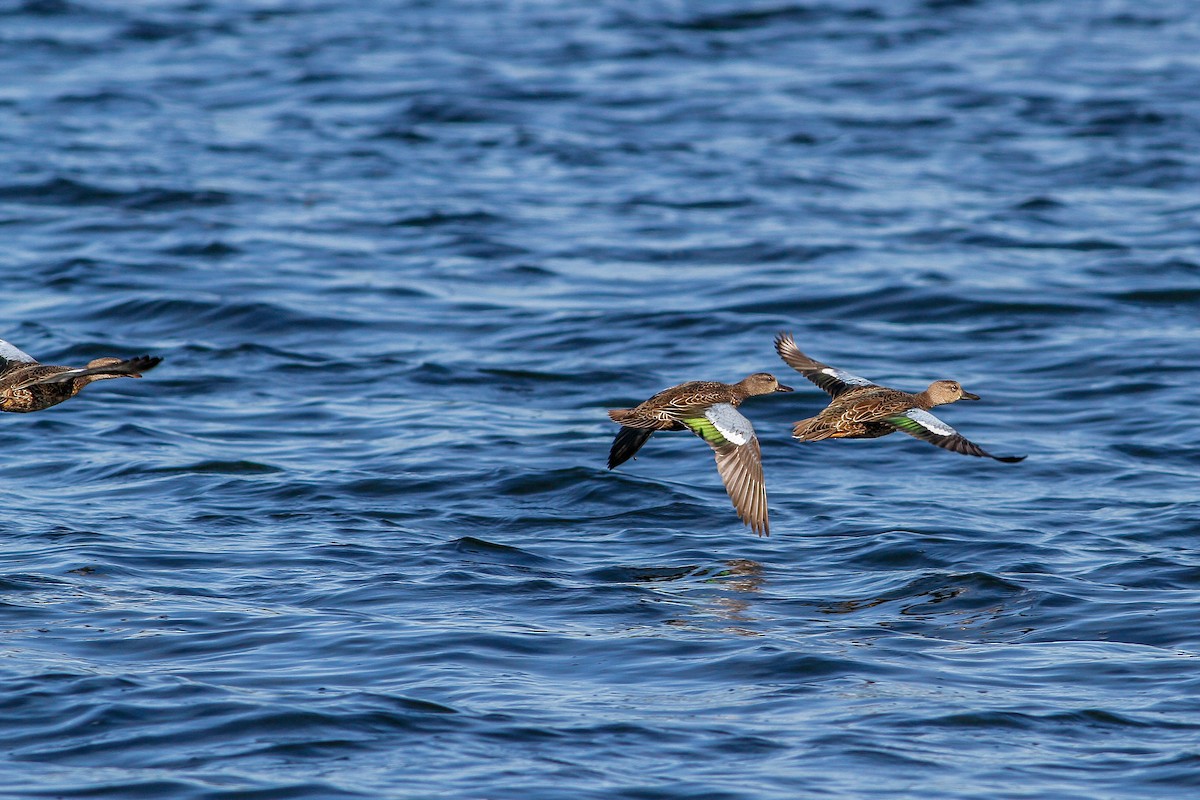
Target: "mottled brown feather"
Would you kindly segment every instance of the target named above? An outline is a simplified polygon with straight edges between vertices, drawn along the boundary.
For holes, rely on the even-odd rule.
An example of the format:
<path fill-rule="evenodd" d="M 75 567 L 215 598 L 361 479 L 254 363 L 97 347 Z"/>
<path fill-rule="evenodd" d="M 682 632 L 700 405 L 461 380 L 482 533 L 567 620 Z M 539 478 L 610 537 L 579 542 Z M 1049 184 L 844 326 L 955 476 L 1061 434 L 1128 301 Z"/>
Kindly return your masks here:
<path fill-rule="evenodd" d="M 822 370 L 840 371 L 809 357 L 799 350 L 790 334 L 781 333 L 776 337 L 775 346 L 782 360 L 832 396 L 828 406 L 817 415 L 793 424 L 793 437 L 802 441 L 817 441 L 833 438 L 877 438 L 891 434 L 898 430 L 935 445 L 960 454 L 989 457 L 1007 463 L 1019 461 L 1025 457 L 999 457 L 992 455 L 959 434 L 945 435 L 919 428 L 915 430 L 895 425 L 888 420 L 913 409 L 928 410 L 935 406 L 978 397 L 963 391 L 956 381 L 936 381 L 920 393 L 910 393 L 873 384 L 863 386 L 847 383 L 834 375 L 825 374 Z M 861 381 L 855 376 L 849 376 L 850 380 Z"/>
<path fill-rule="evenodd" d="M 87 367 L 79 368 L 42 364 L 35 362 L 6 361 L 0 377 L 0 412 L 28 413 L 43 410 L 73 397 L 88 384 L 96 381 L 122 377 L 140 377 L 142 373 L 155 367 L 162 360 L 158 357 L 141 356 L 128 360 L 109 358 L 92 360 Z"/>
<path fill-rule="evenodd" d="M 662 430 L 688 429 L 681 421 L 698 418 L 714 405 L 727 404 L 736 408 L 748 397 L 778 391 L 791 391 L 791 387 L 781 386 L 774 377 L 765 373 L 757 373 L 736 384 L 705 381 L 688 382 L 663 390 L 633 408 L 609 410 L 608 416 L 623 427 L 610 449 L 609 462 L 610 469 L 632 456 L 645 440 L 628 433 L 623 429 Z M 756 436 L 752 436 L 743 444 L 706 441 L 713 448 L 718 472 L 740 519 L 759 535 L 769 535 L 768 509 L 761 459 L 761 446 Z"/>

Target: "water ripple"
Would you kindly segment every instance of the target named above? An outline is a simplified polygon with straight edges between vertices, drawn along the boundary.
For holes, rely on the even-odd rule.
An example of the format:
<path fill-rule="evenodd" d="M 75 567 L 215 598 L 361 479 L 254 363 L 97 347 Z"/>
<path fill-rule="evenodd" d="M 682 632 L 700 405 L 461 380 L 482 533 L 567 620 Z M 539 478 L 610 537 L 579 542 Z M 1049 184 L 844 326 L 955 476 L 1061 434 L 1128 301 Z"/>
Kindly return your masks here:
<path fill-rule="evenodd" d="M 2 774 L 12 797 L 420 797 L 572 800 L 909 796 L 917 785 L 950 800 L 1026 796 L 1141 798 L 1194 794 L 1200 561 L 1194 554 L 1197 435 L 1183 420 L 1195 404 L 1199 256 L 1194 234 L 1197 26 L 1184 5 L 956 2 L 612 4 L 199 4 L 113 10 L 65 0 L 30 0 L 1 9 L 0 166 L 6 277 L 0 336 L 53 364 L 148 352 L 166 359 L 142 380 L 101 382 L 56 409 L 4 418 L 4 570 L 0 572 Z M 604 466 L 614 427 L 603 413 L 688 379 L 734 380 L 760 369 L 790 375 L 770 345 L 786 329 L 815 357 L 901 389 L 955 377 L 984 399 L 937 410 L 940 417 L 993 452 L 1030 454 L 1019 466 L 962 458 L 906 437 L 798 444 L 787 431 L 828 399 L 813 386 L 744 404 L 762 442 L 773 534 L 759 539 L 738 525 L 707 448 L 685 433 L 661 434 L 617 471 Z"/>

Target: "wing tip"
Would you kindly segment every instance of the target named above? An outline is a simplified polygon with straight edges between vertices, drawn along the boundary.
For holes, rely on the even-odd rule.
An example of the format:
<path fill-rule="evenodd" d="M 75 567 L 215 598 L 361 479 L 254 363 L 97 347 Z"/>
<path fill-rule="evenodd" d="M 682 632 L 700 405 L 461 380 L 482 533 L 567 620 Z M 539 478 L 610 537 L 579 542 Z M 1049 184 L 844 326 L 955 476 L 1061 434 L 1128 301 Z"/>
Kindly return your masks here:
<path fill-rule="evenodd" d="M 804 355 L 800 351 L 791 332 L 781 331 L 776 334 L 774 341 L 774 348 L 781 359 L 788 363 L 788 358 L 793 358 Z"/>
<path fill-rule="evenodd" d="M 754 533 L 760 537 L 765 537 L 770 535 L 770 529 L 769 520 L 764 498 L 764 506 L 760 517 L 755 513 L 756 509 L 747 509 L 743 514 L 743 510 L 735 506 L 739 518 L 744 525 L 751 529 Z"/>
<path fill-rule="evenodd" d="M 135 372 L 129 373 L 134 377 L 143 377 L 140 373 L 148 371 L 161 364 L 164 358 L 157 356 L 151 356 L 147 354 L 129 359 L 128 363 Z"/>

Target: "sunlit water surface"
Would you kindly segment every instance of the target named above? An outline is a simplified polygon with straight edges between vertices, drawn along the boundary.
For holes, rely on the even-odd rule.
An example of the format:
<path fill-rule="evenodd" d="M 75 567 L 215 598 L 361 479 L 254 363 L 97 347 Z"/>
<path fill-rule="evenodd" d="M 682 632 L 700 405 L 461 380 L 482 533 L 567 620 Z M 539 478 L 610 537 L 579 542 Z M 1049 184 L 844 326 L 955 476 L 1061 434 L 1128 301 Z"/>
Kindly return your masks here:
<path fill-rule="evenodd" d="M 39 0 L 0 12 L 0 336 L 55 364 L 150 351 L 166 361 L 142 381 L 111 381 L 43 414 L 0 418 L 3 538 L 0 577 L 0 779 L 10 797 L 794 800 L 1195 797 L 1200 788 L 1200 580 L 1196 387 L 1200 379 L 1200 14 L 1192 3 L 855 0 L 824 2 L 295 2 Z M 688 379 L 734 380 L 774 369 L 799 391 L 746 403 L 763 443 L 773 534 L 761 540 L 738 524 L 704 445 L 686 434 L 659 435 L 617 472 L 603 468 L 614 427 L 603 412 Z M 818 411 L 826 398 L 775 359 L 770 338 L 785 329 L 815 357 L 903 389 L 953 377 L 984 398 L 938 414 L 993 453 L 1030 455 L 1017 466 L 951 455 L 907 437 L 797 445 L 788 424 Z"/>

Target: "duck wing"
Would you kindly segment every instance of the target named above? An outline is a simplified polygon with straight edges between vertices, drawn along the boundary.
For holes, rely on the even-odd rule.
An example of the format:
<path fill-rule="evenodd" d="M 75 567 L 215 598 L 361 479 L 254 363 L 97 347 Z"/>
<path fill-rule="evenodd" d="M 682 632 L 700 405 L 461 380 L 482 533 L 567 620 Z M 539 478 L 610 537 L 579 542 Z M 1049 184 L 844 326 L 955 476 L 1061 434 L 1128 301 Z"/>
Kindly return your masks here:
<path fill-rule="evenodd" d="M 851 389 L 878 386 L 873 382 L 861 377 L 812 359 L 799 350 L 791 334 L 781 333 L 775 337 L 775 349 L 783 361 L 810 381 L 834 398 Z"/>
<path fill-rule="evenodd" d="M 761 447 L 750 421 L 729 403 L 717 403 L 699 413 L 682 418 L 681 422 L 705 441 L 713 448 L 718 471 L 740 519 L 758 535 L 769 535 L 768 507 L 761 458 Z"/>
<path fill-rule="evenodd" d="M 58 383 L 70 381 L 77 378 L 95 375 L 110 377 L 128 376 L 133 377 L 141 377 L 141 373 L 150 370 L 162 361 L 160 357 L 140 356 L 125 361 L 100 367 L 68 368 L 58 372 L 32 376 L 11 388 L 20 389 L 35 385 Z"/>
<path fill-rule="evenodd" d="M 19 367 L 37 364 L 37 360 L 10 343 L 4 340 L 0 340 L 0 374 L 10 371 Z"/>
<path fill-rule="evenodd" d="M 1014 463 L 1024 460 L 1027 456 L 1011 457 L 994 456 L 961 435 L 953 428 L 929 412 L 921 409 L 913 408 L 901 414 L 889 417 L 885 420 L 897 429 L 912 436 L 953 452 L 971 456 L 991 458 L 1004 463 Z"/>

